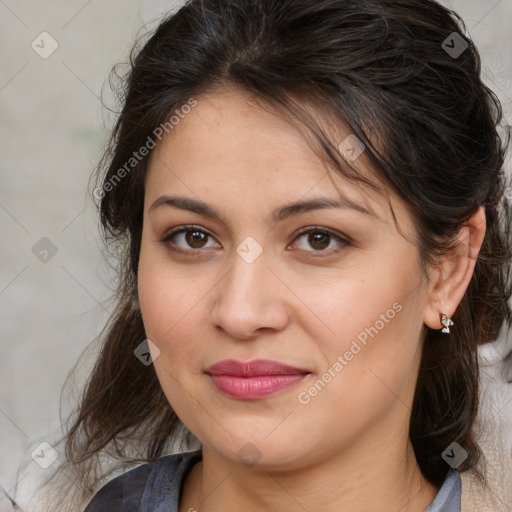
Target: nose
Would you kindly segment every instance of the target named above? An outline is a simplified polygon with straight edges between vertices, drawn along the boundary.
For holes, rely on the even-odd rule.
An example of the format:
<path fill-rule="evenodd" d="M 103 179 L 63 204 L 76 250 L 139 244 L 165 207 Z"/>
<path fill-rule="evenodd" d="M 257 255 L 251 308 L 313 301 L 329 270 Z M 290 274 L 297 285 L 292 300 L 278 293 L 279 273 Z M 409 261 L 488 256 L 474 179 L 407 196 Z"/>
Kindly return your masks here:
<path fill-rule="evenodd" d="M 244 340 L 251 339 L 266 331 L 278 331 L 284 329 L 290 322 L 289 309 L 286 304 L 285 295 L 290 292 L 276 274 L 270 267 L 264 251 L 255 261 L 250 264 L 236 253 L 233 254 L 231 268 L 215 288 L 217 295 L 212 312 L 212 321 L 214 326 L 223 330 L 233 338 Z"/>

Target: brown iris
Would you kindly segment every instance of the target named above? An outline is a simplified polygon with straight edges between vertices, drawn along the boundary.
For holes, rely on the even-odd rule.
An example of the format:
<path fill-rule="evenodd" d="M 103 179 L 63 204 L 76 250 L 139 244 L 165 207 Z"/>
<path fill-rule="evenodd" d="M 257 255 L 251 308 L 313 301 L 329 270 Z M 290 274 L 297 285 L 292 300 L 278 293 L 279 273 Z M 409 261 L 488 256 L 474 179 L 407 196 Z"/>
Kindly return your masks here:
<path fill-rule="evenodd" d="M 313 248 L 318 249 L 323 249 L 329 245 L 330 235 L 326 233 L 318 232 L 313 232 L 308 235 L 308 242 Z"/>
<path fill-rule="evenodd" d="M 209 235 L 200 231 L 187 231 L 185 237 L 187 242 L 191 247 L 196 248 L 200 248 L 204 245 L 200 245 L 205 242 L 206 242 Z M 194 245 L 197 244 L 199 245 Z"/>

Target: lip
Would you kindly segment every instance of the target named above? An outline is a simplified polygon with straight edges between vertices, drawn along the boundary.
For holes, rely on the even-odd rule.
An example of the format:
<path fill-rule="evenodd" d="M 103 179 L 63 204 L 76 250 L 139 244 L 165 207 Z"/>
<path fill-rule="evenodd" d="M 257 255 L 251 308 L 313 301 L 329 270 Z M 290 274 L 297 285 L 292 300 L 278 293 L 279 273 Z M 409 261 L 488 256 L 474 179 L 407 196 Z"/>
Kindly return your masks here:
<path fill-rule="evenodd" d="M 231 397 L 240 399 L 251 400 L 261 399 L 289 388 L 293 386 L 312 372 L 271 360 L 255 360 L 246 362 L 230 359 L 218 362 L 208 368 L 205 373 L 209 375 L 213 384 L 217 390 Z"/>
<path fill-rule="evenodd" d="M 227 375 L 239 377 L 250 377 L 270 375 L 290 375 L 310 373 L 308 370 L 291 366 L 271 360 L 260 359 L 246 362 L 230 359 L 218 362 L 207 368 L 206 373 L 210 375 Z"/>

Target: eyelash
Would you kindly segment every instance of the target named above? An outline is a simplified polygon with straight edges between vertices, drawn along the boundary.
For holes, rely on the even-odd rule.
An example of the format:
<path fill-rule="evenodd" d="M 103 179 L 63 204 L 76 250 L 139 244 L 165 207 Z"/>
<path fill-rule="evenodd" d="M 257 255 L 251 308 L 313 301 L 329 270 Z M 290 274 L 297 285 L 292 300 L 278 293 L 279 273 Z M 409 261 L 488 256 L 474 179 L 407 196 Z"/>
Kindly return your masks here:
<path fill-rule="evenodd" d="M 342 246 L 341 248 L 335 250 L 331 249 L 329 250 L 309 251 L 301 250 L 302 252 L 311 253 L 313 257 L 322 257 L 326 254 L 330 256 L 338 253 L 346 247 L 352 245 L 350 241 L 345 237 L 332 230 L 331 229 L 319 226 L 308 226 L 310 227 L 303 228 L 297 233 L 293 241 L 294 241 L 303 235 L 311 233 L 321 233 L 330 236 Z M 190 256 L 201 256 L 202 249 L 184 249 L 178 248 L 175 244 L 171 245 L 171 240 L 174 236 L 191 231 L 198 231 L 205 234 L 209 237 L 214 238 L 210 233 L 199 226 L 193 225 L 185 225 L 171 231 L 163 238 L 159 242 L 163 244 L 171 251 L 175 253 L 186 254 Z"/>

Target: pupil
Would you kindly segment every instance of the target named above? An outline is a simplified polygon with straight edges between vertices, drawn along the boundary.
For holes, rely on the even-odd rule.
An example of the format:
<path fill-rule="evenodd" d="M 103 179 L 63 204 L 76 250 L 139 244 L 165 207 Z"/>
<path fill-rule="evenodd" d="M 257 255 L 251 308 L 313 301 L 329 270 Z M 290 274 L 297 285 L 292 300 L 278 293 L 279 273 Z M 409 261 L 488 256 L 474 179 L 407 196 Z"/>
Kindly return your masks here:
<path fill-rule="evenodd" d="M 205 242 L 204 241 L 206 237 L 206 234 L 198 231 L 188 231 L 187 234 L 186 239 L 187 237 L 187 243 L 195 248 L 197 248 L 201 247 L 201 242 Z M 195 245 L 195 244 L 199 244 L 200 245 Z"/>
<path fill-rule="evenodd" d="M 329 244 L 329 235 L 324 233 L 318 233 L 318 232 L 315 234 L 310 234 L 309 238 L 309 242 L 313 248 L 322 249 L 328 246 Z M 323 242 L 322 244 L 322 240 L 323 238 Z"/>

